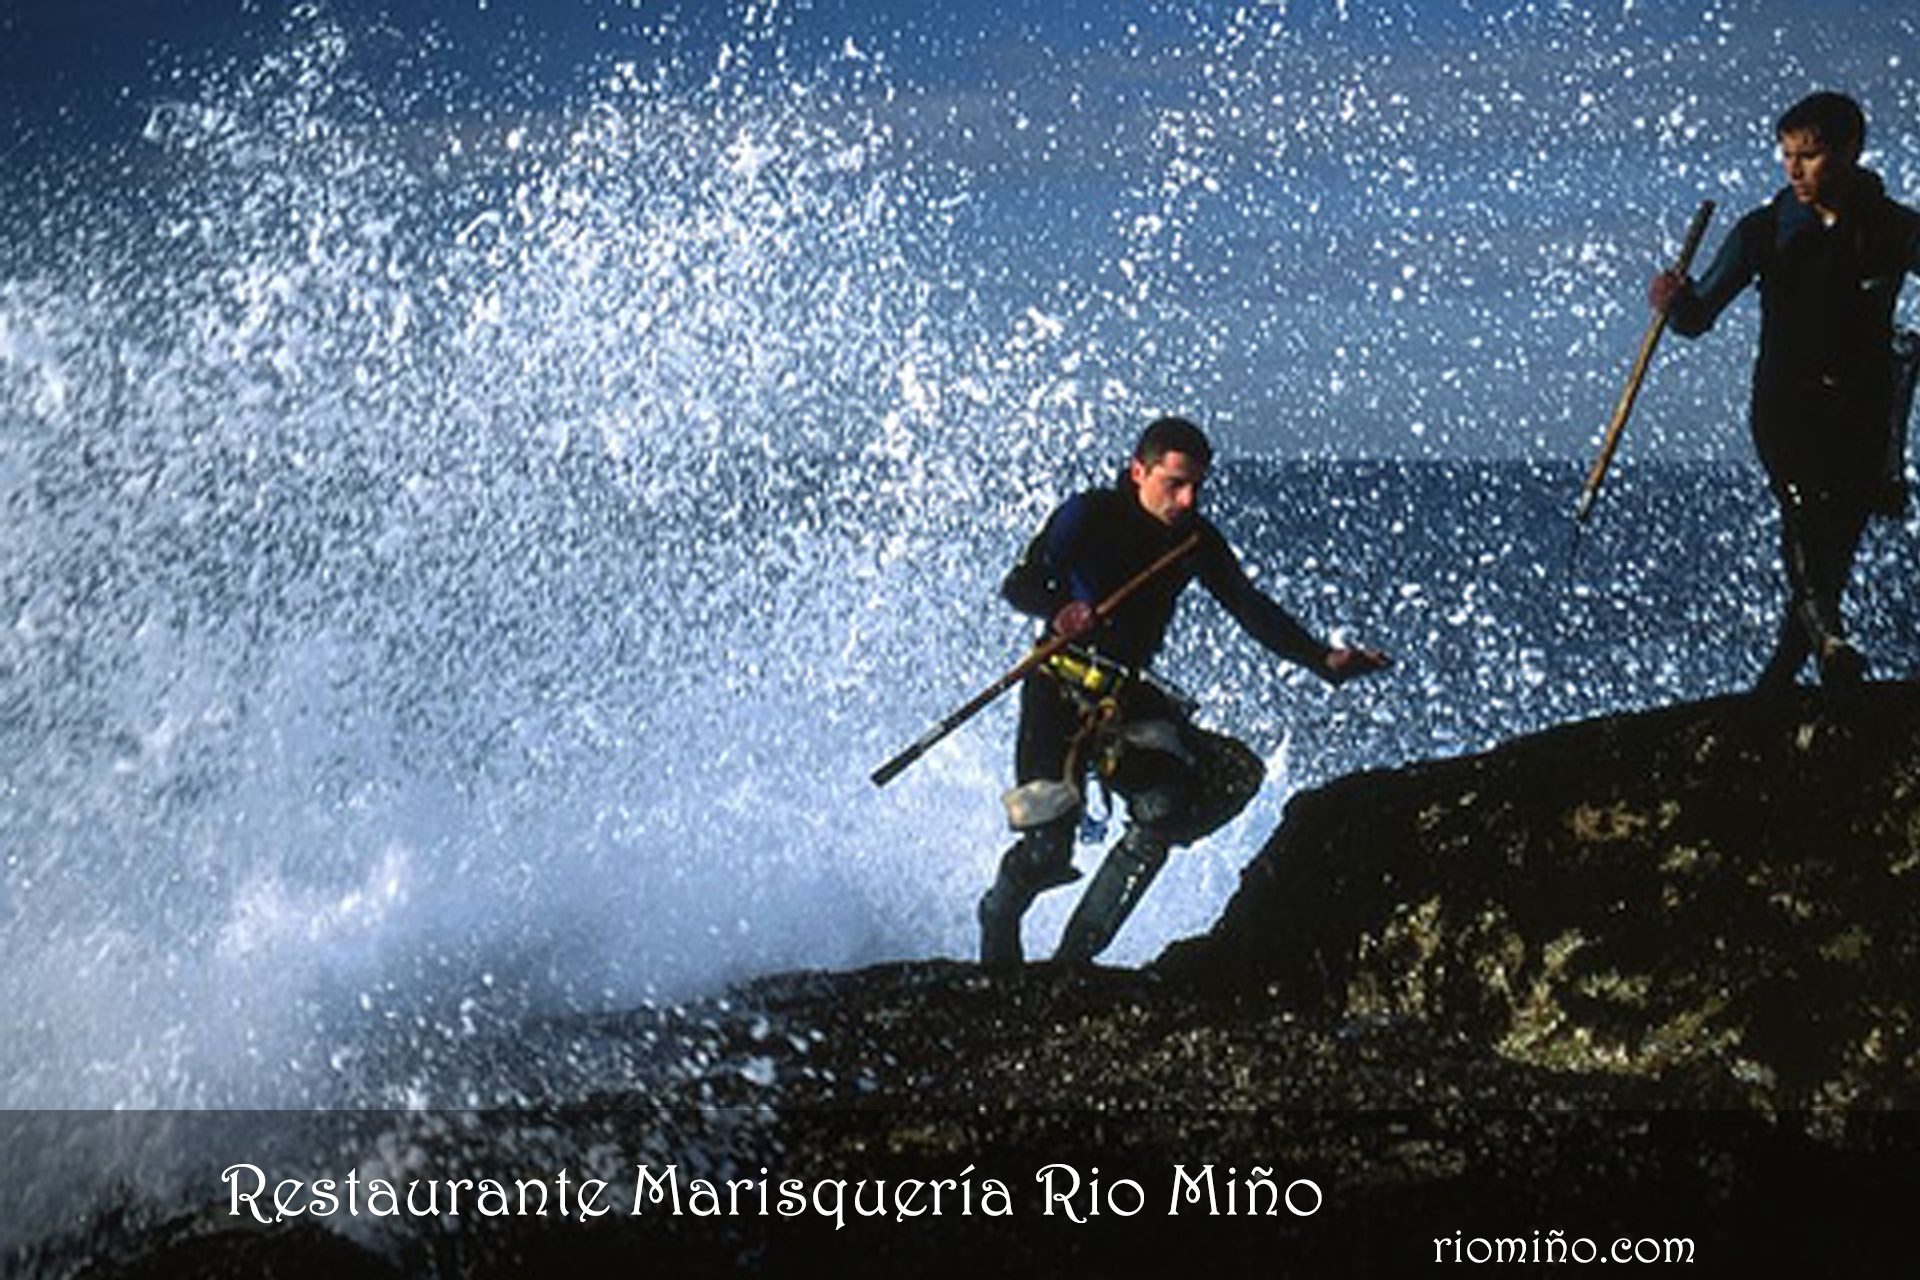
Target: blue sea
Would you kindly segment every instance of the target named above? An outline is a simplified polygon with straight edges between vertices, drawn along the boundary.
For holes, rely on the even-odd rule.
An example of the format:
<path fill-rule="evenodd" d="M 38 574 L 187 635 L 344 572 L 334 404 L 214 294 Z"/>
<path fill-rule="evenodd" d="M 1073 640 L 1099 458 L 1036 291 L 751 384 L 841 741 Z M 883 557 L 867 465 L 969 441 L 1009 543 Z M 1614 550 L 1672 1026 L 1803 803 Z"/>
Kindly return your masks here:
<path fill-rule="evenodd" d="M 1107 959 L 1133 965 L 1213 921 L 1293 793 L 1350 772 L 1469 752 L 1564 721 L 1743 690 L 1759 671 L 1781 610 L 1775 518 L 1743 440 L 1750 303 L 1701 344 L 1665 347 L 1594 517 L 1577 533 L 1570 513 L 1646 317 L 1640 291 L 1702 197 L 1759 201 L 1775 186 L 1767 111 L 1820 69 L 1846 70 L 1888 119 L 1871 155 L 1901 192 L 1920 163 L 1914 67 L 1866 51 L 1910 45 L 1910 20 L 1842 5 L 1804 42 L 1795 5 L 1705 5 L 1652 14 L 1459 6 L 1430 28 L 1410 8 L 1252 5 L 1215 18 L 1171 5 L 1124 29 L 1082 14 L 1075 43 L 1026 61 L 999 5 L 924 48 L 885 5 L 736 11 L 588 51 L 560 85 L 477 102 L 435 63 L 459 38 L 380 25 L 349 6 L 292 8 L 239 54 L 173 58 L 65 154 L 31 146 L 0 182 L 16 217 L 0 255 L 0 1107 L 20 1110 L 512 1106 L 531 1086 L 494 1055 L 528 1019 L 684 1000 L 772 971 L 973 954 L 973 906 L 1007 840 L 997 798 L 1010 776 L 1011 698 L 991 706 L 884 790 L 867 774 L 1022 656 L 1031 628 L 996 598 L 998 579 L 1057 500 L 1109 478 L 1146 420 L 1179 411 L 1213 431 L 1223 457 L 1204 502 L 1264 588 L 1322 634 L 1391 651 L 1392 671 L 1334 691 L 1258 649 L 1197 589 L 1179 618 L 1163 672 L 1269 762 L 1268 784 L 1241 820 L 1173 863 Z M 1908 678 L 1920 664 L 1914 521 L 1872 529 L 1848 607 L 1877 676 Z M 544 1064 L 545 1094 L 587 1090 L 600 1063 Z M 1036 946 L 1055 934 L 1071 894 L 1030 917 Z"/>

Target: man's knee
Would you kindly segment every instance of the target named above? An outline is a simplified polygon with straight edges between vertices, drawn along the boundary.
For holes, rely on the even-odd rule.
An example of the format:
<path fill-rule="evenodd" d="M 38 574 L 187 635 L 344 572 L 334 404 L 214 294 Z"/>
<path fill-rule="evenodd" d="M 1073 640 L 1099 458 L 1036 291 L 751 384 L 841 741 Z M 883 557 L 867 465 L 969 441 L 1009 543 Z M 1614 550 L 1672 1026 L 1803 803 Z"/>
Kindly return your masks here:
<path fill-rule="evenodd" d="M 1243 744 L 1230 737 L 1186 725 L 1178 726 L 1177 750 L 1141 739 L 1130 743 L 1113 778 L 1115 788 L 1127 797 L 1131 821 L 1162 833 L 1174 844 L 1190 843 L 1225 825 L 1242 811 L 1258 791 L 1265 777 L 1264 761 Z"/>
<path fill-rule="evenodd" d="M 1183 802 L 1175 813 L 1165 817 L 1151 817 L 1136 812 L 1135 817 L 1166 832 L 1173 843 L 1191 843 L 1221 828 L 1240 814 L 1257 793 L 1265 778 L 1265 765 L 1259 756 L 1244 744 L 1228 736 L 1190 727 L 1186 733 L 1195 763 L 1186 771 Z"/>
<path fill-rule="evenodd" d="M 1033 893 L 1069 882 L 1078 877 L 1072 865 L 1075 831 L 1074 819 L 1068 818 L 1024 832 L 1019 840 L 1004 853 L 999 869 L 1002 877 Z"/>

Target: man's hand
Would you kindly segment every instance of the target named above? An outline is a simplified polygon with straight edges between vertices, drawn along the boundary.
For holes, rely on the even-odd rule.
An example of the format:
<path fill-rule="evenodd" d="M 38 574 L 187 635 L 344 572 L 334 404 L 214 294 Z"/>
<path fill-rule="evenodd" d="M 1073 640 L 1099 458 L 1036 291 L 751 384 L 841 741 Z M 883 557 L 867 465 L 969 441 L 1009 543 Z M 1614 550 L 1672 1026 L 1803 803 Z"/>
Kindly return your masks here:
<path fill-rule="evenodd" d="M 1382 670 L 1391 665 L 1392 659 L 1382 651 L 1361 647 L 1338 647 L 1329 650 L 1324 662 L 1323 676 L 1331 683 L 1337 686 L 1349 680 Z"/>
<path fill-rule="evenodd" d="M 1069 641 L 1080 639 L 1095 629 L 1099 621 L 1094 605 L 1087 602 L 1076 600 L 1064 605 L 1055 613 L 1051 625 L 1055 634 Z"/>
<path fill-rule="evenodd" d="M 1674 301 L 1684 290 L 1687 284 L 1685 277 L 1675 270 L 1665 270 L 1654 276 L 1649 285 L 1648 296 L 1649 305 L 1655 312 L 1666 313 Z"/>

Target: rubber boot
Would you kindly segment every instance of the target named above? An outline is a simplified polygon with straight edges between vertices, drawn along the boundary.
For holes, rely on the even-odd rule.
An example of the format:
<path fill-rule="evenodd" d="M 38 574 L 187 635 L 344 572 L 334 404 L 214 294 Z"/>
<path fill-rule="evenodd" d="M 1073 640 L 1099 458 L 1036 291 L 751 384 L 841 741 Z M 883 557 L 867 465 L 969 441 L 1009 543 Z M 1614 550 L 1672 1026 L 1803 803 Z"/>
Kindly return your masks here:
<path fill-rule="evenodd" d="M 1866 661 L 1845 636 L 1836 601 L 1813 597 L 1805 597 L 1796 602 L 1807 641 L 1806 647 L 1815 658 L 1821 686 L 1832 687 L 1860 684 L 1866 673 Z"/>
<path fill-rule="evenodd" d="M 1829 638 L 1823 645 L 1817 657 L 1822 687 L 1829 688 L 1861 684 L 1867 675 L 1867 665 L 1863 656 L 1846 639 Z"/>
<path fill-rule="evenodd" d="M 1135 826 L 1110 850 L 1076 907 L 1065 928 L 1055 959 L 1070 964 L 1085 964 L 1105 950 L 1164 865 L 1170 845 L 1166 837 L 1153 829 Z"/>
<path fill-rule="evenodd" d="M 991 968 L 1016 968 L 1024 962 L 1020 921 L 1039 892 L 1077 880 L 1080 873 L 1071 866 L 1073 827 L 1069 822 L 1030 832 L 1003 854 L 996 879 L 978 901 L 977 916 L 980 927 L 980 963 Z"/>
<path fill-rule="evenodd" d="M 1804 637 L 1804 650 L 1815 658 L 1821 684 L 1828 687 L 1859 684 L 1867 672 L 1865 660 L 1847 638 L 1840 608 L 1846 573 L 1859 538 L 1858 525 L 1844 525 L 1845 517 L 1834 514 L 1831 505 L 1816 508 L 1827 513 L 1817 517 L 1810 513 L 1808 502 L 1789 486 L 1789 503 L 1783 510 L 1783 544 L 1792 598 L 1790 611 L 1798 617 Z M 1782 661 L 1779 652 L 1768 673 Z M 1809 544 L 1819 529 L 1817 548 Z"/>
<path fill-rule="evenodd" d="M 1753 690 L 1759 695 L 1772 696 L 1788 693 L 1796 687 L 1798 674 L 1810 653 L 1811 647 L 1797 609 L 1790 606 L 1780 626 L 1773 652 Z"/>

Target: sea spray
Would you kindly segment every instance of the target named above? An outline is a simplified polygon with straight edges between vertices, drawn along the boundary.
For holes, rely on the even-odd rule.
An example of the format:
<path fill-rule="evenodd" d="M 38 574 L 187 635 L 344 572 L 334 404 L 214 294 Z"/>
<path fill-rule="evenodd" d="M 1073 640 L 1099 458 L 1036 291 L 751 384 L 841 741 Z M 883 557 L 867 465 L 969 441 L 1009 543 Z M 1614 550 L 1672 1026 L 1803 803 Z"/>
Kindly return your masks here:
<path fill-rule="evenodd" d="M 0 567 L 5 589 L 0 1096 L 11 1107 L 480 1106 L 589 1089 L 609 1057 L 525 1041 L 531 1021 L 675 999 L 774 969 L 972 952 L 971 906 L 1005 840 L 992 799 L 1007 780 L 1012 708 L 995 707 L 881 795 L 866 772 L 1018 655 L 1031 631 L 995 598 L 999 573 L 1063 493 L 1105 479 L 1151 412 L 1191 412 L 1224 446 L 1208 504 L 1265 586 L 1310 623 L 1395 652 L 1393 676 L 1332 693 L 1256 649 L 1196 592 L 1175 633 L 1166 672 L 1279 767 L 1245 820 L 1171 866 L 1110 957 L 1132 963 L 1207 923 L 1293 788 L 1365 766 L 1469 750 L 1557 720 L 1742 687 L 1769 637 L 1778 599 L 1769 513 L 1740 441 L 1742 343 L 1729 339 L 1676 360 L 1571 572 L 1564 511 L 1640 316 L 1637 272 L 1700 186 L 1764 192 L 1768 142 L 1739 136 L 1749 109 L 1676 90 L 1700 52 L 1780 78 L 1772 32 L 1661 30 L 1528 11 L 1506 29 L 1401 33 L 1374 13 L 1333 25 L 1249 6 L 1215 26 L 1178 13 L 979 92 L 913 83 L 871 38 L 796 47 L 766 12 L 656 66 L 610 55 L 557 100 L 423 101 L 363 74 L 365 49 L 393 37 L 303 9 L 268 55 L 186 71 L 119 136 L 34 197 L 46 214 L 0 250 Z M 1895 674 L 1913 643 L 1903 526 L 1885 525 L 1863 560 L 1862 641 Z M 1686 56 L 1613 88 L 1655 37 Z M 1043 949 L 1072 895 L 1051 894 L 1029 924 Z M 1524 72 L 1539 47 L 1579 55 L 1545 81 Z M 1892 124 L 1879 146 L 1910 157 L 1913 135 Z"/>
<path fill-rule="evenodd" d="M 942 696 L 916 632 L 951 652 L 967 632 L 923 582 L 984 602 L 1006 517 L 973 509 L 984 445 L 925 403 L 946 355 L 923 323 L 931 264 L 897 221 L 928 199 L 858 107 L 793 100 L 782 82 L 663 102 L 646 83 L 615 83 L 567 118 L 434 134 L 355 93 L 344 32 L 318 20 L 263 63 L 155 108 L 132 155 L 144 199 L 103 201 L 100 232 L 5 289 L 10 704 L 6 1001 L 14 1025 L 0 1073 L 12 1106 L 331 1105 L 439 1098 L 434 1064 L 476 1021 L 545 1009 L 616 1007 L 777 967 L 939 946 L 919 910 L 879 909 L 909 841 L 847 824 L 878 700 Z M 995 453 L 1042 489 L 1054 458 L 1035 444 Z"/>

